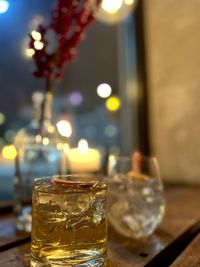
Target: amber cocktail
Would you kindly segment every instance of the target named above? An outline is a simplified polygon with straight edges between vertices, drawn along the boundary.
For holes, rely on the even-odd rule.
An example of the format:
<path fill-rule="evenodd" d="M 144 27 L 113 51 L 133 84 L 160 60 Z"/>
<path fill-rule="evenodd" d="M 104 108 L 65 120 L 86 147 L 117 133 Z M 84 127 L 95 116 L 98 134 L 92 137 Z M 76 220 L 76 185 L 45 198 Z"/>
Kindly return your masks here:
<path fill-rule="evenodd" d="M 56 176 L 36 179 L 34 185 L 32 215 L 32 231 L 31 254 L 31 266 L 43 267 L 52 266 L 74 266 L 78 267 L 85 266 L 103 266 L 106 258 L 107 227 L 106 214 L 106 199 L 107 187 L 105 183 L 89 179 L 85 176 L 83 177 L 70 175 L 63 177 Z"/>

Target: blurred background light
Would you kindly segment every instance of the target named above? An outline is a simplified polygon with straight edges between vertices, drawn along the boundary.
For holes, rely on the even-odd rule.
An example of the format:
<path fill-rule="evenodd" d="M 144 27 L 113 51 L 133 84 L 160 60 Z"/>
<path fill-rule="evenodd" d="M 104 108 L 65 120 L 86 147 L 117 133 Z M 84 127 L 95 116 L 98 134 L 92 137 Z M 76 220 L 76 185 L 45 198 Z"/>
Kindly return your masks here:
<path fill-rule="evenodd" d="M 105 128 L 104 133 L 107 137 L 115 137 L 117 134 L 117 130 L 116 126 L 115 126 L 111 124 L 109 126 L 108 124 Z"/>
<path fill-rule="evenodd" d="M 36 143 L 41 143 L 42 139 L 42 136 L 38 134 L 37 136 L 36 134 L 35 140 L 36 138 Z"/>
<path fill-rule="evenodd" d="M 17 157 L 17 152 L 14 146 L 15 145 L 7 145 L 9 146 L 4 146 L 2 150 L 2 155 L 5 159 L 9 159 L 11 160 L 15 159 L 16 155 Z"/>
<path fill-rule="evenodd" d="M 36 31 L 32 31 L 31 33 L 31 37 L 32 36 L 34 40 L 39 41 L 41 40 L 41 34 L 40 33 Z"/>
<path fill-rule="evenodd" d="M 34 44 L 35 49 L 38 50 L 42 50 L 44 46 L 44 44 L 40 41 L 35 41 Z"/>
<path fill-rule="evenodd" d="M 9 2 L 6 0 L 0 0 L 0 14 L 4 13 L 8 10 L 9 6 Z"/>
<path fill-rule="evenodd" d="M 16 134 L 15 131 L 11 130 L 7 130 L 5 133 L 5 139 L 9 142 L 11 143 L 11 141 L 12 143 Z"/>
<path fill-rule="evenodd" d="M 125 4 L 128 5 L 132 5 L 134 2 L 134 0 L 124 0 Z"/>
<path fill-rule="evenodd" d="M 104 23 L 111 24 L 115 24 L 120 22 L 126 19 L 133 11 L 136 5 L 137 1 L 138 0 L 103 0 L 101 3 L 100 7 L 96 13 L 95 15 L 97 19 L 98 20 Z"/>
<path fill-rule="evenodd" d="M 71 93 L 69 97 L 69 100 L 72 105 L 76 106 L 80 105 L 83 101 L 83 97 L 81 93 L 79 91 L 75 91 Z"/>
<path fill-rule="evenodd" d="M 49 127 L 48 125 L 48 132 L 50 133 L 54 133 L 55 129 L 54 126 L 50 125 Z"/>
<path fill-rule="evenodd" d="M 26 37 L 22 40 L 21 49 L 23 56 L 25 56 L 27 58 L 33 58 L 31 57 L 35 54 L 35 50 L 31 48 L 29 48 L 29 39 L 30 38 Z"/>
<path fill-rule="evenodd" d="M 56 145 L 58 150 L 62 150 L 63 148 L 63 143 L 57 143 L 57 145 Z"/>
<path fill-rule="evenodd" d="M 35 53 L 34 49 L 30 48 L 28 48 L 24 50 L 24 55 L 29 58 L 31 58 Z"/>
<path fill-rule="evenodd" d="M 69 122 L 65 120 L 59 120 L 61 121 L 57 122 L 57 125 L 56 123 L 59 133 L 63 136 L 69 138 L 72 134 L 72 127 L 70 123 L 71 122 Z"/>
<path fill-rule="evenodd" d="M 112 96 L 108 98 L 106 102 L 106 108 L 110 111 L 114 112 L 120 109 L 121 105 L 121 101 L 119 97 L 117 96 Z"/>
<path fill-rule="evenodd" d="M 102 3 L 102 8 L 107 12 L 111 14 L 115 14 L 121 7 L 123 3 L 123 0 L 113 0 L 115 1 L 109 0 L 103 0 Z"/>
<path fill-rule="evenodd" d="M 47 146 L 49 143 L 49 138 L 45 137 L 44 137 L 42 141 L 45 146 Z"/>
<path fill-rule="evenodd" d="M 5 120 L 5 116 L 1 111 L 0 113 L 0 125 L 4 124 Z"/>
<path fill-rule="evenodd" d="M 68 144 L 66 143 L 64 144 L 63 145 L 63 150 L 66 155 L 69 153 L 70 148 Z"/>
<path fill-rule="evenodd" d="M 97 88 L 97 94 L 102 98 L 106 98 L 110 96 L 112 92 L 112 89 L 110 85 L 106 83 L 104 83 L 100 84 Z"/>

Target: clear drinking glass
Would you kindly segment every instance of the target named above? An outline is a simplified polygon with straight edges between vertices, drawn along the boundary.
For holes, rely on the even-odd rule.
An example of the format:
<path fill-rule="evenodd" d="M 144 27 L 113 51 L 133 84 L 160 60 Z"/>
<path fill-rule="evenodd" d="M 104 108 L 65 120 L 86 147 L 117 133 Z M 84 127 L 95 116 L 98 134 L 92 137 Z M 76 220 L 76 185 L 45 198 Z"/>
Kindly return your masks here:
<path fill-rule="evenodd" d="M 31 266 L 38 267 L 72 266 L 76 267 L 87 266 L 96 267 L 103 266 L 106 258 L 107 229 L 106 212 L 106 199 L 107 187 L 105 183 L 86 176 L 76 175 L 69 175 L 65 176 L 55 176 L 36 179 L 34 183 L 32 214 L 32 230 L 31 253 Z"/>
<path fill-rule="evenodd" d="M 61 136 L 52 121 L 52 102 L 53 98 L 52 94 L 43 95 L 41 92 L 34 92 L 33 97 L 33 118 L 30 123 L 24 128 L 20 129 L 15 137 L 15 145 L 17 152 L 17 156 L 15 162 L 14 192 L 14 203 L 15 223 L 17 230 L 31 232 L 31 200 L 33 185 L 33 181 L 35 177 L 39 177 L 65 173 L 66 165 L 64 161 L 65 155 L 62 148 L 57 147 L 60 143 L 61 147 L 68 141 Z M 41 106 L 45 96 L 46 102 L 43 121 L 41 123 Z"/>
<path fill-rule="evenodd" d="M 163 186 L 160 175 L 158 163 L 157 159 L 153 157 L 146 157 L 142 156 L 138 153 L 135 153 L 133 157 L 119 157 L 111 156 L 109 157 L 108 172 L 108 220 L 115 230 L 128 237 L 139 238 L 148 236 L 154 232 L 162 220 L 165 209 L 165 202 L 163 194 Z"/>

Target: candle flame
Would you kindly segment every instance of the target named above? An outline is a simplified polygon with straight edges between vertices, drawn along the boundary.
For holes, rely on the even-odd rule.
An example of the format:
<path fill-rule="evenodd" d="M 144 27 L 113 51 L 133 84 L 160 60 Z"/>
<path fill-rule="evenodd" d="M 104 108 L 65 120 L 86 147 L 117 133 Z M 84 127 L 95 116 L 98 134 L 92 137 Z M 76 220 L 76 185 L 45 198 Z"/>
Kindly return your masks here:
<path fill-rule="evenodd" d="M 78 144 L 78 148 L 80 152 L 80 153 L 84 154 L 88 152 L 88 144 L 87 140 L 83 139 L 81 139 Z"/>

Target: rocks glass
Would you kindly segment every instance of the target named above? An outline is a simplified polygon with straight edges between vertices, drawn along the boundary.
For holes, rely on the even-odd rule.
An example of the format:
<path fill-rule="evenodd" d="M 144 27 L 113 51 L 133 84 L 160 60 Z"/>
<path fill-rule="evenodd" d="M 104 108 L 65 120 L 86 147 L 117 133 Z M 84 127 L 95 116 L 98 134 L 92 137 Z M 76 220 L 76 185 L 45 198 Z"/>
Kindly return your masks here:
<path fill-rule="evenodd" d="M 106 183 L 91 179 L 87 180 L 85 174 L 83 178 L 81 175 L 68 175 L 66 176 L 55 176 L 36 179 L 34 183 L 32 217 L 32 231 L 31 254 L 31 266 L 44 267 L 49 266 L 72 266 L 76 267 L 87 266 L 91 266 L 98 267 L 104 264 L 106 257 L 107 229 L 106 212 L 106 198 L 107 188 Z"/>
<path fill-rule="evenodd" d="M 133 157 L 120 157 L 110 156 L 109 160 L 108 181 L 108 220 L 115 230 L 125 236 L 133 238 L 140 238 L 148 236 L 153 233 L 160 223 L 163 217 L 165 208 L 165 202 L 163 194 L 163 187 L 159 171 L 159 168 L 157 159 L 152 157 L 146 157 L 142 156 L 138 153 L 135 153 Z"/>

